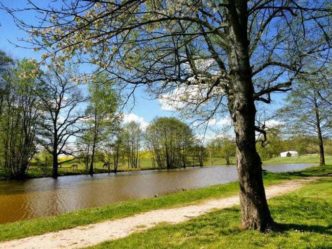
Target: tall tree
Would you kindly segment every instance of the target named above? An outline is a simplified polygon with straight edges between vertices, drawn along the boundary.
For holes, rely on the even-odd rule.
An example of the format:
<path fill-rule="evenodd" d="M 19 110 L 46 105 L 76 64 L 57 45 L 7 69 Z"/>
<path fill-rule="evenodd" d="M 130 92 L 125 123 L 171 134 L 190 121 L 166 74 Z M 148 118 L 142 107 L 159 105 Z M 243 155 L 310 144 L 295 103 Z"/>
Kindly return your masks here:
<path fill-rule="evenodd" d="M 4 52 L 0 50 L 0 115 L 2 114 L 3 106 L 4 99 L 6 94 L 6 87 L 8 82 L 7 82 L 10 76 L 10 72 L 12 72 L 12 69 L 14 64 L 14 60 L 10 57 Z"/>
<path fill-rule="evenodd" d="M 36 126 L 37 120 L 39 116 L 39 99 L 37 96 L 37 76 L 39 71 L 35 61 L 23 60 L 16 63 L 15 67 L 3 78 L 2 106 L 2 110 L 0 116 L 0 145 L 1 164 L 3 164 L 6 174 L 12 178 L 25 178 L 29 164 L 36 151 L 36 140 L 35 142 Z"/>
<path fill-rule="evenodd" d="M 80 105 L 87 100 L 83 97 L 78 86 L 72 82 L 73 76 L 71 72 L 68 72 L 54 69 L 51 69 L 40 77 L 40 89 L 39 95 L 42 104 L 41 119 L 38 125 L 38 141 L 52 156 L 52 176 L 57 179 L 58 175 L 59 161 L 59 154 L 72 154 L 71 148 L 69 148 L 68 144 L 72 138 L 82 131 L 80 125 L 78 124 L 84 116 L 80 110 Z"/>
<path fill-rule="evenodd" d="M 122 140 L 125 146 L 126 155 L 128 162 L 128 167 L 134 168 L 138 168 L 139 166 L 139 154 L 142 144 L 143 131 L 142 130 L 139 123 L 133 121 L 126 124 L 124 126 L 122 132 Z"/>
<path fill-rule="evenodd" d="M 324 136 L 326 138 L 331 135 L 332 126 L 331 128 L 332 116 L 332 82 L 329 81 L 329 77 L 326 77 L 326 72 L 320 70 L 320 72 L 316 71 L 316 73 L 311 74 L 307 73 L 295 84 L 293 90 L 287 99 L 287 105 L 279 111 L 281 115 L 287 122 L 287 129 L 292 128 L 293 133 L 309 136 L 315 135 L 317 138 L 317 144 L 320 157 L 320 164 L 321 166 L 325 165 Z"/>
<path fill-rule="evenodd" d="M 146 133 L 146 137 L 149 145 L 154 155 L 154 159 L 159 167 L 168 169 L 182 167 L 186 167 L 188 161 L 187 159 L 190 153 L 190 149 L 194 146 L 194 137 L 192 131 L 189 126 L 179 120 L 175 118 L 156 118 L 148 127 Z"/>
<path fill-rule="evenodd" d="M 209 142 L 208 147 L 210 151 L 211 155 L 212 153 L 214 157 L 219 156 L 225 159 L 226 163 L 226 165 L 230 165 L 231 163 L 231 157 L 234 157 L 236 153 L 236 148 L 235 143 L 232 139 L 225 137 L 221 138 L 216 138 Z"/>
<path fill-rule="evenodd" d="M 118 97 L 113 88 L 114 87 L 112 82 L 108 80 L 106 74 L 96 74 L 93 79 L 89 86 L 90 98 L 90 103 L 86 111 L 88 121 L 86 122 L 88 127 L 86 131 L 88 133 L 85 137 L 91 145 L 91 151 L 89 160 L 89 174 L 94 175 L 94 164 L 95 160 L 96 148 L 100 143 L 108 139 L 110 135 L 115 129 L 119 124 L 119 120 L 120 116 L 117 112 L 117 109 L 119 101 Z"/>
<path fill-rule="evenodd" d="M 255 101 L 271 102 L 271 93 L 289 90 L 292 81 L 301 69 L 305 58 L 316 55 L 317 60 L 328 53 L 323 52 L 330 48 L 331 24 L 331 8 L 329 1 L 259 0 L 248 1 L 238 0 L 206 1 L 196 0 L 180 0 L 175 4 L 171 1 L 140 0 L 128 1 L 94 1 L 72 0 L 70 4 L 64 0 L 62 5 L 57 3 L 47 9 L 34 4 L 31 8 L 42 14 L 40 25 L 33 27 L 23 21 L 20 25 L 33 35 L 33 45 L 37 48 L 45 48 L 64 58 L 90 58 L 90 62 L 96 64 L 113 75 L 120 83 L 137 85 L 145 84 L 158 95 L 169 92 L 177 88 L 184 89 L 188 104 L 193 104 L 195 112 L 211 118 L 221 108 L 227 108 L 233 121 L 236 138 L 242 221 L 243 227 L 257 229 L 262 231 L 273 228 L 274 224 L 267 204 L 261 171 L 261 161 L 256 149 L 255 132 L 263 130 L 255 125 L 256 108 Z M 198 88 L 198 96 L 192 99 L 192 92 Z M 182 106 L 182 110 L 190 109 Z"/>

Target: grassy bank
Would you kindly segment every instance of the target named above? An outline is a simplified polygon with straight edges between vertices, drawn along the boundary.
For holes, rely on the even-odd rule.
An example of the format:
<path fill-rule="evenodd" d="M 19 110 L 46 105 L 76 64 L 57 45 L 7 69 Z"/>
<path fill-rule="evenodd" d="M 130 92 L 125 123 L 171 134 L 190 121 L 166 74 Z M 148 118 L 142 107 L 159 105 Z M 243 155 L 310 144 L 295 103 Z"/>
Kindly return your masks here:
<path fill-rule="evenodd" d="M 267 160 L 266 160 L 262 163 L 266 165 L 277 164 L 288 164 L 307 163 L 318 164 L 319 162 L 319 155 L 317 154 L 306 154 L 308 155 L 303 155 L 296 157 L 287 157 L 281 158 L 283 157 L 277 157 Z M 328 164 L 332 164 L 332 155 L 326 155 L 326 163 Z"/>
<path fill-rule="evenodd" d="M 293 164 L 304 163 L 309 163 L 314 165 L 319 163 L 319 154 L 310 154 L 308 155 L 304 155 L 297 157 L 286 157 L 284 158 L 278 157 L 263 161 L 263 165 Z M 59 169 L 59 176 L 72 175 L 76 175 L 87 174 L 86 166 L 81 162 L 74 160 L 75 161 L 64 162 Z M 118 172 L 136 171 L 147 170 L 157 170 L 150 158 L 141 158 L 140 161 L 140 166 L 137 168 L 131 168 L 126 164 L 120 164 L 118 168 Z M 30 167 L 27 174 L 27 178 L 31 178 L 50 177 L 52 174 L 52 170 L 51 166 L 46 167 L 38 166 L 34 162 Z M 205 167 L 222 165 L 226 165 L 226 162 L 224 158 L 212 157 L 207 160 L 204 165 Z M 108 173 L 108 169 L 104 167 L 102 162 L 95 162 L 95 173 Z M 332 164 L 332 156 L 327 154 L 326 159 L 327 164 Z M 5 174 L 0 167 L 0 180 L 5 178 Z M 233 156 L 230 160 L 231 164 L 235 164 L 236 160 Z M 73 164 L 77 164 L 77 168 L 73 168 Z M 110 169 L 113 171 L 113 168 Z"/>
<path fill-rule="evenodd" d="M 98 208 L 86 209 L 53 217 L 40 218 L 0 225 L 0 240 L 6 240 L 40 234 L 47 232 L 59 230 L 101 221 L 108 219 L 114 219 L 132 215 L 138 213 L 160 208 L 172 207 L 189 204 L 190 203 L 196 203 L 208 198 L 217 198 L 226 197 L 238 193 L 238 183 L 229 183 L 231 184 L 220 185 L 199 189 L 185 191 L 155 198 L 120 203 Z M 267 173 L 264 176 L 266 186 L 267 185 L 278 183 L 283 180 L 287 180 L 309 176 L 332 174 L 332 166 L 322 168 L 313 168 L 301 172 L 291 173 L 281 173 L 277 174 Z"/>
<path fill-rule="evenodd" d="M 260 248 L 264 248 L 268 249 L 277 248 L 292 248 L 301 249 L 318 248 L 323 249 L 332 248 L 332 184 L 331 179 L 325 180 L 321 179 L 319 182 L 311 183 L 300 190 L 284 196 L 272 199 L 269 201 L 272 214 L 276 221 L 281 224 L 280 228 L 281 232 L 272 232 L 265 234 L 254 231 L 243 231 L 239 228 L 240 212 L 238 207 L 211 213 L 194 219 L 188 222 L 177 225 L 161 225 L 155 228 L 142 233 L 134 234 L 124 239 L 104 243 L 95 247 L 95 249 L 114 248 L 205 248 L 249 249 Z"/>
<path fill-rule="evenodd" d="M 88 170 L 86 169 L 86 165 L 78 160 L 74 160 L 70 161 L 62 162 L 58 170 L 59 176 L 72 175 L 87 174 Z M 48 167 L 37 165 L 36 163 L 32 163 L 27 173 L 27 177 L 29 178 L 48 177 L 52 175 L 52 169 L 51 165 L 46 166 Z M 143 170 L 156 169 L 153 167 L 152 160 L 144 158 L 140 160 L 140 168 L 131 168 L 126 164 L 120 164 L 118 168 L 118 172 L 129 171 Z M 103 166 L 103 162 L 96 162 L 94 165 L 94 170 L 96 174 L 101 173 L 108 173 L 108 168 Z M 111 166 L 111 171 L 113 171 L 113 166 Z M 73 165 L 77 165 L 74 168 Z"/>

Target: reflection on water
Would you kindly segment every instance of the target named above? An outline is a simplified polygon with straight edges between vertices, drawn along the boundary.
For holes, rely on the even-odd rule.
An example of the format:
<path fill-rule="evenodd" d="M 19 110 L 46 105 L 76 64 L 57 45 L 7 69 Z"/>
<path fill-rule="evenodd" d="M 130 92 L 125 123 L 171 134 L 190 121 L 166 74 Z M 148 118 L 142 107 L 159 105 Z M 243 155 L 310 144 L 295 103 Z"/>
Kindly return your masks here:
<path fill-rule="evenodd" d="M 100 174 L 93 177 L 87 176 L 70 176 L 60 177 L 56 180 L 51 178 L 32 179 L 24 181 L 0 181 L 0 223 L 9 222 L 43 216 L 55 215 L 74 210 L 105 205 L 111 203 L 133 199 L 146 198 L 178 191 L 184 189 L 189 189 L 202 187 L 212 185 L 226 183 L 237 180 L 236 168 L 233 165 L 228 167 L 189 168 L 167 171 L 148 171 L 128 173 L 122 173 L 115 175 Z M 309 167 L 311 165 L 305 164 L 294 164 L 291 165 L 266 166 L 265 169 L 275 172 L 281 172 L 299 170 Z"/>

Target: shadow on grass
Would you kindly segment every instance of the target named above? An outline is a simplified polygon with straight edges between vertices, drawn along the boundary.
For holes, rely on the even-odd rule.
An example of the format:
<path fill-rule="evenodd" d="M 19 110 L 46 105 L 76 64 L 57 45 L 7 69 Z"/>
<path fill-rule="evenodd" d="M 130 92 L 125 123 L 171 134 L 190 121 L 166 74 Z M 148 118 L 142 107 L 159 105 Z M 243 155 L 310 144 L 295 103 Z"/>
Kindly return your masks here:
<path fill-rule="evenodd" d="M 279 224 L 281 223 L 277 224 L 278 228 L 278 232 L 284 232 L 293 230 L 303 232 L 317 233 L 325 235 L 332 235 L 332 225 L 325 226 L 317 225 L 296 224 Z"/>
<path fill-rule="evenodd" d="M 265 171 L 263 171 L 263 173 L 264 177 L 274 179 L 293 179 L 311 177 L 315 176 L 316 177 L 332 177 L 332 167 L 330 166 L 323 166 L 321 167 L 316 167 L 308 169 L 302 171 L 284 172 L 280 173 L 276 173 Z"/>

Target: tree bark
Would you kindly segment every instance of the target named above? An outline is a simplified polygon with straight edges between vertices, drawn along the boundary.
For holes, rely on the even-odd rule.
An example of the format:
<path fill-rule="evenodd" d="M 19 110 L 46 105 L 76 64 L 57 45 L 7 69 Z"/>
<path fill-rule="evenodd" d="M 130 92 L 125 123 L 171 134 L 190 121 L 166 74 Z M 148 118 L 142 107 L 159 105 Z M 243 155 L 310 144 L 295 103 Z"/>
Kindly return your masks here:
<path fill-rule="evenodd" d="M 92 176 L 94 173 L 94 165 L 95 149 L 95 143 L 93 143 L 92 150 L 91 159 L 89 169 L 89 174 Z"/>
<path fill-rule="evenodd" d="M 113 157 L 114 163 L 114 173 L 116 174 L 118 169 L 119 159 L 120 154 L 119 151 L 119 145 L 117 144 L 115 148 L 115 152 Z"/>
<path fill-rule="evenodd" d="M 256 149 L 255 126 L 255 120 L 256 110 L 254 102 L 254 89 L 252 79 L 252 74 L 249 57 L 249 43 L 247 35 L 247 2 L 238 0 L 236 1 L 229 1 L 229 22 L 231 25 L 229 31 L 230 47 L 228 55 L 229 60 L 231 83 L 231 88 L 228 93 L 229 99 L 229 110 L 233 121 L 236 138 L 237 152 L 237 166 L 240 188 L 240 201 L 242 216 L 242 226 L 246 229 L 256 229 L 262 231 L 270 230 L 275 226 L 269 210 L 266 198 L 263 182 L 261 161 Z"/>
<path fill-rule="evenodd" d="M 92 150 L 91 159 L 90 163 L 89 174 L 92 176 L 94 173 L 94 166 L 95 152 L 97 140 L 98 132 L 97 112 L 95 109 L 94 116 L 94 128 Z"/>
<path fill-rule="evenodd" d="M 53 137 L 53 147 L 51 153 L 52 151 L 52 158 L 53 162 L 52 169 L 52 176 L 53 178 L 57 178 L 58 176 L 58 169 L 59 165 L 58 160 L 58 143 L 59 145 L 58 136 L 58 132 L 56 124 L 56 121 L 53 121 L 54 132 Z"/>
<path fill-rule="evenodd" d="M 325 166 L 325 157 L 324 144 L 322 132 L 321 127 L 321 122 L 319 110 L 318 104 L 316 98 L 314 103 L 315 105 L 316 126 L 318 141 L 319 148 L 320 162 L 320 166 Z"/>
<path fill-rule="evenodd" d="M 226 165 L 229 166 L 230 164 L 230 157 L 228 155 L 225 157 L 226 163 Z"/>
<path fill-rule="evenodd" d="M 53 178 L 57 178 L 58 176 L 58 167 L 59 165 L 58 160 L 58 156 L 56 151 L 53 151 L 52 155 L 53 159 L 52 175 Z"/>

